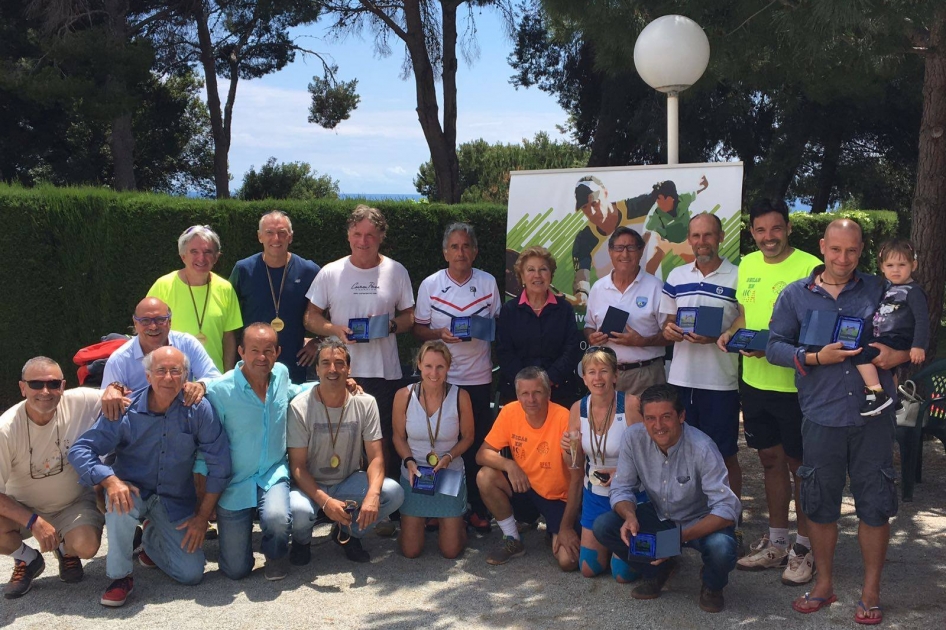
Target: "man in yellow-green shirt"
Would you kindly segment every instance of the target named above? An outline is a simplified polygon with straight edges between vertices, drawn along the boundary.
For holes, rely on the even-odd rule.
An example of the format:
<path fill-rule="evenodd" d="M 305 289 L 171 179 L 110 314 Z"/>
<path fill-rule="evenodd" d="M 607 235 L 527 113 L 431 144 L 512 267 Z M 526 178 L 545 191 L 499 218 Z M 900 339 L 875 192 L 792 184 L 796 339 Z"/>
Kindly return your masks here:
<path fill-rule="evenodd" d="M 738 560 L 737 569 L 752 571 L 784 566 L 783 584 L 797 585 L 809 582 L 813 574 L 813 559 L 807 534 L 807 520 L 799 507 L 797 470 L 802 461 L 801 412 L 792 369 L 769 364 L 763 351 L 742 351 L 744 358 L 740 390 L 742 403 L 744 432 L 748 446 L 757 449 L 763 468 L 769 519 L 769 532 L 750 547 L 750 554 Z M 768 329 L 776 299 L 786 285 L 809 274 L 821 262 L 811 254 L 792 248 L 787 241 L 792 230 L 785 202 L 763 199 L 750 208 L 750 232 L 759 250 L 741 258 L 737 290 L 739 316 L 728 331 L 719 337 L 718 344 L 722 350 L 739 327 L 759 331 Z M 792 496 L 792 477 L 795 483 L 795 495 L 798 530 L 795 545 L 789 546 L 789 506 Z"/>

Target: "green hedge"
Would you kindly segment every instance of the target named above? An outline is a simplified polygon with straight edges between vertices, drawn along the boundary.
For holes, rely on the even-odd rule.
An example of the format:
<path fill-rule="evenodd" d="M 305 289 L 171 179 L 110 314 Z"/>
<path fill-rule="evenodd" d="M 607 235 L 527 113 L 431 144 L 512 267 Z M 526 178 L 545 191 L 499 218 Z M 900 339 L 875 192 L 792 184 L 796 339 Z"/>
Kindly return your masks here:
<path fill-rule="evenodd" d="M 101 189 L 48 187 L 29 189 L 0 185 L 0 251 L 6 253 L 0 266 L 0 341 L 0 408 L 5 408 L 20 398 L 16 382 L 24 361 L 41 353 L 59 360 L 72 384 L 76 382 L 71 360 L 76 350 L 111 332 L 128 332 L 132 310 L 157 277 L 182 266 L 175 244 L 180 233 L 192 224 L 209 224 L 222 239 L 222 256 L 215 269 L 226 278 L 236 261 L 261 250 L 256 235 L 260 215 L 273 208 L 287 212 L 294 223 L 293 251 L 322 265 L 350 253 L 344 223 L 357 200 L 222 202 L 135 193 L 116 193 Z M 477 228 L 480 249 L 477 265 L 503 281 L 506 216 L 505 207 L 496 205 L 445 205 L 387 201 L 368 202 L 382 210 L 390 224 L 382 252 L 406 265 L 416 290 L 422 279 L 445 265 L 441 252 L 442 231 L 450 221 L 467 220 Z"/>
<path fill-rule="evenodd" d="M 861 257 L 859 267 L 863 270 L 876 274 L 877 266 L 877 255 L 881 243 L 898 235 L 898 218 L 896 212 L 879 210 L 853 210 L 819 214 L 792 213 L 790 217 L 792 228 L 790 241 L 793 246 L 821 258 L 820 251 L 820 240 L 828 223 L 839 218 L 849 218 L 857 222 L 863 230 L 865 247 Z M 748 214 L 743 212 L 742 219 L 743 229 L 741 235 L 742 250 L 743 256 L 757 249 L 749 231 Z"/>

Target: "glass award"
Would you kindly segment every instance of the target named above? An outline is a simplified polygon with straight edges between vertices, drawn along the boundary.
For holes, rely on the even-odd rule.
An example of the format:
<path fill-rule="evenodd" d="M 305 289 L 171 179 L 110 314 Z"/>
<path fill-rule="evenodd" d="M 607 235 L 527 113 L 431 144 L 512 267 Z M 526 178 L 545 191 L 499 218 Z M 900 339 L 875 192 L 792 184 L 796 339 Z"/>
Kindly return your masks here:
<path fill-rule="evenodd" d="M 859 318 L 840 316 L 838 320 L 834 338 L 836 342 L 840 342 L 845 350 L 852 350 L 858 348 L 864 325 L 864 321 Z"/>
<path fill-rule="evenodd" d="M 412 491 L 416 493 L 428 495 L 434 495 L 436 484 L 436 474 L 432 467 L 422 466 L 417 467 L 419 475 L 414 478 L 412 486 Z"/>
<path fill-rule="evenodd" d="M 450 331 L 452 335 L 464 341 L 468 341 L 472 340 L 472 324 L 471 317 L 452 317 L 450 324 Z"/>
<path fill-rule="evenodd" d="M 693 334 L 695 330 L 699 313 L 699 309 L 694 307 L 686 307 L 682 308 L 679 308 L 676 315 L 676 325 L 681 328 L 682 334 Z"/>
<path fill-rule="evenodd" d="M 348 327 L 353 331 L 348 336 L 349 340 L 355 341 L 359 343 L 365 343 L 369 341 L 369 318 L 351 318 L 348 323 Z"/>

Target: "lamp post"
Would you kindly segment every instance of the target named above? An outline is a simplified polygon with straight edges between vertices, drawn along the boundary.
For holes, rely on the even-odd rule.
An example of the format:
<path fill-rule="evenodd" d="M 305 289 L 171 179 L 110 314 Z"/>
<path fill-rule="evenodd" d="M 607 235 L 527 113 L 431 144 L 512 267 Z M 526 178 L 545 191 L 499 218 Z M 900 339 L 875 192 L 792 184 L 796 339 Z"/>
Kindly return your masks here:
<path fill-rule="evenodd" d="M 667 108 L 667 164 L 678 164 L 679 158 L 678 95 L 697 81 L 703 74 L 708 64 L 710 52 L 709 42 L 702 28 L 691 19 L 678 15 L 667 15 L 654 20 L 643 29 L 635 43 L 634 52 L 634 63 L 641 78 L 651 87 L 668 95 Z"/>

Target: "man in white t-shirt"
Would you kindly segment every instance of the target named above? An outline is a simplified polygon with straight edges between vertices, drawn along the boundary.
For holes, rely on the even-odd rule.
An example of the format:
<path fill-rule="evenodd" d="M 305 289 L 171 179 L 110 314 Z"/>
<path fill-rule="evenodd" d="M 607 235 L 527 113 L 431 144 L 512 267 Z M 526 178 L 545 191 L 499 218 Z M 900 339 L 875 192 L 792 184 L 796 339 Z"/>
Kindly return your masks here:
<path fill-rule="evenodd" d="M 717 445 L 726 465 L 731 489 L 741 499 L 742 474 L 737 455 L 740 405 L 737 374 L 738 354 L 721 352 L 714 344 L 723 330 L 729 330 L 739 313 L 736 292 L 738 275 L 736 266 L 719 255 L 719 247 L 725 236 L 719 218 L 713 214 L 701 213 L 690 219 L 687 238 L 695 257 L 694 262 L 678 267 L 671 271 L 665 282 L 660 310 L 665 317 L 664 334 L 666 339 L 675 343 L 668 379 L 669 383 L 676 386 L 684 403 L 687 423 L 709 435 Z M 677 308 L 702 306 L 723 308 L 722 329 L 712 336 L 703 336 L 692 333 L 685 334 L 676 323 Z"/>
<path fill-rule="evenodd" d="M 307 393 L 296 397 L 288 406 L 287 447 L 293 487 L 290 493 L 290 509 L 292 516 L 292 544 L 289 561 L 295 565 L 307 565 L 311 558 L 310 543 L 313 528 L 319 511 L 334 522 L 331 539 L 342 547 L 347 558 L 355 562 L 368 562 L 371 558 L 359 541 L 376 523 L 399 508 L 404 498 L 400 484 L 392 478 L 385 478 L 378 408 L 374 398 L 367 394 L 351 395 L 346 386 L 352 359 L 350 346 L 335 339 L 327 339 L 319 345 L 316 362 L 319 384 Z M 362 470 L 363 452 L 368 465 Z"/>
<path fill-rule="evenodd" d="M 60 580 L 71 583 L 78 582 L 84 577 L 80 558 L 93 558 L 99 548 L 105 519 L 97 507 L 94 490 L 79 485 L 77 473 L 67 458 L 69 447 L 95 422 L 100 412 L 99 391 L 89 388 L 64 389 L 63 373 L 59 365 L 51 359 L 41 356 L 28 360 L 22 370 L 19 385 L 24 401 L 12 407 L 0 416 L 0 553 L 14 557 L 14 572 L 3 590 L 4 598 L 13 599 L 26 594 L 31 588 L 33 579 L 45 570 L 45 563 L 41 552 L 55 552 L 59 563 Z M 39 552 L 23 541 L 34 536 L 40 548 Z"/>
<path fill-rule="evenodd" d="M 413 323 L 414 299 L 409 274 L 402 264 L 378 253 L 387 229 L 386 220 L 379 210 L 359 204 L 349 217 L 347 224 L 351 255 L 325 265 L 316 277 L 306 295 L 310 302 L 305 317 L 307 330 L 323 337 L 336 337 L 349 345 L 353 366 L 351 374 L 368 394 L 376 399 L 380 415 L 388 475 L 397 479 L 399 474 L 398 457 L 391 444 L 391 418 L 394 395 L 401 385 L 402 373 L 395 335 L 411 331 Z M 354 333 L 349 325 L 352 320 L 385 314 L 389 315 L 389 328 L 387 336 L 357 343 L 348 337 Z"/>
<path fill-rule="evenodd" d="M 413 331 L 415 336 L 422 341 L 438 339 L 450 344 L 451 362 L 447 381 L 466 390 L 470 396 L 474 416 L 475 432 L 473 444 L 463 455 L 468 478 L 475 479 L 480 466 L 476 462 L 476 453 L 492 426 L 493 414 L 490 406 L 492 385 L 491 345 L 489 341 L 473 338 L 462 340 L 451 333 L 451 322 L 456 318 L 476 316 L 494 320 L 499 313 L 502 302 L 496 281 L 492 275 L 472 267 L 479 251 L 474 229 L 470 224 L 457 222 L 450 224 L 445 231 L 443 239 L 443 255 L 449 266 L 427 277 L 419 286 Z M 471 511 L 468 517 L 470 524 L 483 533 L 489 533 L 490 525 L 486 508 L 481 499 L 475 483 L 467 487 Z"/>

